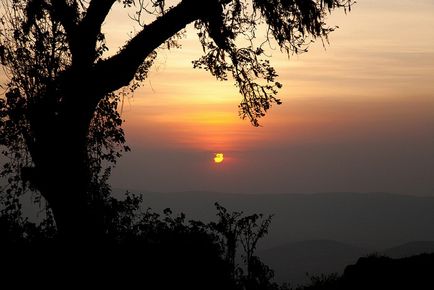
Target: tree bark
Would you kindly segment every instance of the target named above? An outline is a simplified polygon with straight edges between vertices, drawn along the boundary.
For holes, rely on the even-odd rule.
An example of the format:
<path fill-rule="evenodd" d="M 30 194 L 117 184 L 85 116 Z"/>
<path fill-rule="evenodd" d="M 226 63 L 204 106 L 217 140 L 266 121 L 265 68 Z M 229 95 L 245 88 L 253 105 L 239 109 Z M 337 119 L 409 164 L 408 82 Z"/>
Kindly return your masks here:
<path fill-rule="evenodd" d="M 57 86 L 63 88 L 53 93 L 60 94 L 62 98 L 45 95 L 42 99 L 62 99 L 63 103 L 59 104 L 54 108 L 46 103 L 33 108 L 32 131 L 34 137 L 31 146 L 31 154 L 35 167 L 22 172 L 34 187 L 39 190 L 48 203 L 53 212 L 60 240 L 64 243 L 84 246 L 103 240 L 103 213 L 95 211 L 100 205 L 91 204 L 89 188 L 92 175 L 89 168 L 88 141 L 89 126 L 94 114 L 96 104 L 91 104 L 83 100 L 91 100 L 87 93 L 94 95 L 94 90 L 84 91 L 81 86 L 73 85 L 81 82 L 82 78 L 69 73 L 69 77 Z"/>

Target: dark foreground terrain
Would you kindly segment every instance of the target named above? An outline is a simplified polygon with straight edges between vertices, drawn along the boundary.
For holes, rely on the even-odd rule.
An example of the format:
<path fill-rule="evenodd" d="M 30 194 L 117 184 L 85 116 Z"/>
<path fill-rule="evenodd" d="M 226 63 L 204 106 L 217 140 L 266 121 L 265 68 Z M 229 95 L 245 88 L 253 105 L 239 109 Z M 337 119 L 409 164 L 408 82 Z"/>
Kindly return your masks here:
<path fill-rule="evenodd" d="M 213 251 L 212 247 L 202 242 L 185 241 L 185 243 L 169 243 L 145 247 L 133 243 L 121 246 L 108 246 L 85 250 L 79 250 L 72 248 L 61 248 L 50 245 L 14 248 L 1 251 L 0 289 L 25 289 L 29 287 L 36 289 L 50 288 L 57 289 L 101 289 L 114 287 L 121 289 L 237 289 L 230 275 L 230 270 L 227 266 Z"/>
<path fill-rule="evenodd" d="M 140 209 L 143 204 L 158 206 L 133 195 L 127 195 L 126 200 L 113 202 L 113 215 L 107 214 L 107 241 L 78 247 L 75 243 L 61 243 L 57 240 L 52 221 L 36 225 L 10 214 L 2 215 L 0 219 L 0 289 L 21 289 L 27 286 L 34 288 L 83 288 L 158 289 L 299 290 L 308 289 L 360 290 L 365 289 L 434 289 L 434 254 L 415 254 L 432 251 L 432 242 L 412 242 L 382 251 L 377 255 L 366 256 L 372 249 L 326 239 L 293 242 L 257 251 L 262 260 L 254 254 L 251 258 L 249 271 L 242 258 L 245 254 L 239 244 L 236 264 L 229 256 L 237 248 L 228 241 L 229 228 L 227 222 L 232 221 L 232 225 L 242 226 L 245 231 L 237 239 L 247 239 L 252 229 L 256 233 L 259 225 L 263 225 L 263 230 L 268 228 L 265 217 L 256 214 L 248 216 L 229 211 L 220 206 L 206 212 L 211 216 L 218 217 L 216 222 L 207 223 L 186 220 L 184 215 L 175 215 L 167 208 L 162 215 Z M 286 220 L 285 230 L 296 235 L 298 229 L 342 235 L 346 235 L 347 241 L 360 235 L 358 241 L 364 245 L 372 232 L 382 236 L 381 240 L 404 239 L 393 233 L 409 237 L 429 237 L 429 218 L 433 204 L 430 199 L 369 195 L 331 195 L 321 196 L 276 196 L 269 202 L 258 196 L 251 196 L 246 199 L 229 195 L 227 204 L 235 208 L 252 205 L 247 201 L 263 204 L 263 208 L 252 207 L 256 212 L 266 208 L 276 210 L 277 227 L 271 224 L 270 235 L 282 228 Z M 301 265 L 306 269 L 312 265 L 311 282 L 296 283 L 290 268 L 300 271 Z M 202 200 L 195 195 L 197 205 L 203 205 L 205 210 L 210 198 L 202 195 Z M 398 221 L 397 228 L 387 226 Z M 331 265 L 338 274 L 330 274 Z M 305 227 L 297 227 L 295 222 L 301 222 Z M 184 196 L 176 196 L 176 199 L 186 200 Z M 385 233 L 381 231 L 383 227 L 390 229 Z M 288 285 L 280 284 L 286 281 L 293 283 Z M 282 237 L 278 232 L 273 238 Z M 274 278 L 272 270 L 278 270 Z M 379 210 L 389 207 L 389 211 Z M 380 215 L 383 220 L 379 225 Z"/>
<path fill-rule="evenodd" d="M 209 249 L 203 249 L 197 244 L 184 245 L 182 251 L 171 247 L 165 248 L 158 247 L 145 249 L 136 245 L 130 245 L 126 247 L 111 247 L 101 248 L 92 252 L 78 252 L 72 249 L 57 249 L 47 246 L 35 248 L 19 249 L 11 249 L 6 253 L 2 250 L 1 273 L 2 289 L 23 289 L 27 286 L 63 289 L 73 287 L 80 289 L 95 287 L 99 289 L 106 287 L 118 287 L 122 289 L 239 289 L 231 280 L 230 272 L 223 263 L 211 255 L 207 254 Z M 395 259 L 379 256 L 373 256 L 361 258 L 353 265 L 347 266 L 342 276 L 320 276 L 314 277 L 309 286 L 300 286 L 296 288 L 275 285 L 271 288 L 250 288 L 254 289 L 333 290 L 398 289 L 424 290 L 434 289 L 434 254 L 424 254 L 405 258 Z M 10 288 L 2 288 L 10 283 Z"/>
<path fill-rule="evenodd" d="M 321 276 L 313 279 L 311 285 L 299 288 L 297 289 L 312 290 L 342 290 L 391 289 L 400 289 L 423 290 L 434 289 L 434 254 L 424 254 L 400 259 L 394 259 L 382 256 L 372 256 L 361 258 L 353 265 L 347 266 L 342 276 Z"/>

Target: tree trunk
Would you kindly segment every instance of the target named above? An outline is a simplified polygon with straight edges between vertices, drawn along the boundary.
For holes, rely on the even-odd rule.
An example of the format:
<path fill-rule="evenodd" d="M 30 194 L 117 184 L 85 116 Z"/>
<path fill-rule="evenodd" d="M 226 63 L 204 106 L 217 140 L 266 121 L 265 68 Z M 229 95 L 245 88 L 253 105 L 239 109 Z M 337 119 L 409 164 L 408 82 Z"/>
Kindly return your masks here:
<path fill-rule="evenodd" d="M 51 147 L 52 151 L 46 150 L 45 157 L 40 167 L 45 175 L 39 188 L 42 194 L 47 200 L 53 212 L 60 237 L 63 242 L 86 243 L 94 241 L 102 238 L 102 223 L 98 221 L 101 220 L 92 209 L 89 198 L 89 194 L 90 174 L 87 162 L 87 147 L 85 142 L 78 140 L 72 136 L 68 136 L 67 131 L 55 137 L 54 143 L 56 148 Z"/>
<path fill-rule="evenodd" d="M 40 117 L 45 113 L 43 108 L 38 114 L 38 125 L 34 126 L 36 145 L 32 158 L 35 164 L 33 180 L 33 184 L 47 201 L 53 212 L 60 240 L 64 243 L 71 243 L 83 246 L 102 241 L 103 237 L 103 213 L 95 211 L 97 207 L 91 203 L 89 192 L 92 175 L 89 168 L 88 155 L 88 133 L 90 122 L 93 116 L 94 109 L 90 109 L 85 102 L 80 102 L 85 98 L 73 91 L 64 99 L 71 100 L 58 109 L 57 113 L 47 117 Z M 45 114 L 53 113 L 46 110 Z"/>

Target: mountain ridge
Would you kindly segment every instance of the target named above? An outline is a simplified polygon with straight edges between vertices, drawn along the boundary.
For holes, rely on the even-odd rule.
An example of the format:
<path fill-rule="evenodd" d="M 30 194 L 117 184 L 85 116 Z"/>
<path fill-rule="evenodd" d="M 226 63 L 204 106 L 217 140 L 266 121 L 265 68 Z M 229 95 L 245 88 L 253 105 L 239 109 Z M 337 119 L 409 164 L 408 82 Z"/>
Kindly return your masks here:
<path fill-rule="evenodd" d="M 434 253 L 434 241 L 416 241 L 381 250 L 364 248 L 341 242 L 332 240 L 307 240 L 287 243 L 274 247 L 258 251 L 258 254 L 266 264 L 270 266 L 275 272 L 275 278 L 277 282 L 288 282 L 301 285 L 309 282 L 309 276 L 324 274 L 326 275 L 334 273 L 341 275 L 348 266 L 356 263 L 359 259 L 374 255 L 375 256 L 385 256 L 395 259 L 399 259 L 417 255 Z"/>
<path fill-rule="evenodd" d="M 262 248 L 276 246 L 281 243 L 309 240 L 327 239 L 340 241 L 367 248 L 382 249 L 417 240 L 434 240 L 434 231 L 430 231 L 431 227 L 431 222 L 434 218 L 434 197 L 426 196 L 410 196 L 387 193 L 348 193 L 344 192 L 334 193 L 262 195 L 255 194 L 248 195 L 198 191 L 193 192 L 185 191 L 176 193 L 156 193 L 148 192 L 143 195 L 143 208 L 149 207 L 160 212 L 167 207 L 171 208 L 175 213 L 184 212 L 188 219 L 199 219 L 205 221 L 216 220 L 216 212 L 214 203 L 218 202 L 229 210 L 234 211 L 243 211 L 248 214 L 253 213 L 274 214 L 269 233 L 263 242 Z"/>

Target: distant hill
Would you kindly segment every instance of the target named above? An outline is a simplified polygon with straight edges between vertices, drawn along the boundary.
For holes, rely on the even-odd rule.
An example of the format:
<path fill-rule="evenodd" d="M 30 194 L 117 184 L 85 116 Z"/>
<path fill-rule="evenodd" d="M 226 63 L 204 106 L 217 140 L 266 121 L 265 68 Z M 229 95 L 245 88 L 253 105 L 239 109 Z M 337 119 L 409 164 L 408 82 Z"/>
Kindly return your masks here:
<path fill-rule="evenodd" d="M 213 192 L 195 192 L 163 193 L 143 192 L 144 201 L 143 206 L 159 210 L 169 207 L 176 212 L 183 212 L 187 214 L 187 218 L 206 220 L 215 219 L 216 211 L 213 203 L 217 201 L 230 210 L 242 210 L 249 213 L 260 212 L 267 214 L 275 214 L 271 226 L 269 234 L 259 246 L 263 249 L 277 246 L 286 243 L 309 240 L 333 240 L 377 251 L 393 246 L 415 241 L 425 241 L 434 240 L 433 222 L 434 218 L 434 197 L 422 197 L 398 195 L 383 193 L 336 193 L 261 195 L 229 194 Z"/>
<path fill-rule="evenodd" d="M 425 253 L 427 254 L 434 253 L 434 241 L 415 241 L 387 249 L 380 252 L 380 253 L 392 258 L 403 258 L 415 255 L 423 254 Z"/>
<path fill-rule="evenodd" d="M 343 275 L 335 284 L 335 287 L 318 287 L 313 289 L 320 290 L 364 290 L 368 289 L 373 290 L 396 289 L 417 290 L 430 290 L 434 289 L 434 281 L 433 276 L 434 270 L 434 254 L 424 254 L 399 259 L 395 259 L 379 256 L 373 256 L 361 258 L 355 264 L 347 266 Z"/>
<path fill-rule="evenodd" d="M 358 259 L 357 262 L 347 266 L 343 274 L 336 276 L 321 276 L 313 281 L 302 287 L 296 287 L 297 290 L 381 290 L 387 289 L 400 290 L 430 290 L 434 289 L 433 268 L 434 270 L 434 254 L 422 254 L 403 258 L 395 259 L 379 255 L 372 255 Z"/>
<path fill-rule="evenodd" d="M 356 263 L 359 259 L 367 256 L 373 253 L 371 250 L 335 241 L 327 240 L 312 240 L 306 241 L 290 243 L 257 252 L 263 261 L 275 271 L 275 278 L 277 282 L 290 282 L 294 284 L 305 284 L 310 281 L 307 274 L 312 275 L 338 273 L 339 275 L 343 273 L 346 266 Z M 415 241 L 380 251 L 376 251 L 379 256 L 384 255 L 391 258 L 403 258 L 426 253 L 434 253 L 434 241 Z"/>
<path fill-rule="evenodd" d="M 258 252 L 261 259 L 275 271 L 275 278 L 277 282 L 290 282 L 294 284 L 304 284 L 308 282 L 310 278 L 305 274 L 313 275 L 337 273 L 342 274 L 345 267 L 350 264 L 354 264 L 358 258 L 368 254 L 369 250 L 347 244 L 329 240 L 313 240 L 300 242 L 289 243 Z"/>

